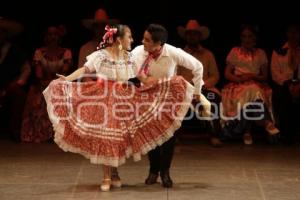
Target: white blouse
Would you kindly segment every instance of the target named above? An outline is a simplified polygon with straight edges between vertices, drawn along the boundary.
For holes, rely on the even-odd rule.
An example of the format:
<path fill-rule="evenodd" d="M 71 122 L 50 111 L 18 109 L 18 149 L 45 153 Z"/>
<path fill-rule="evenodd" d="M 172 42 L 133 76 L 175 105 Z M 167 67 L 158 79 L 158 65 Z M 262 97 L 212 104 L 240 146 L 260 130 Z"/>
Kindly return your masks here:
<path fill-rule="evenodd" d="M 54 58 L 50 59 L 47 56 L 47 51 L 45 47 L 41 47 L 35 51 L 33 60 L 41 63 L 41 65 L 46 72 L 54 73 L 59 72 L 62 68 L 66 60 L 71 60 L 72 58 L 72 54 L 70 50 L 65 48 L 60 48 L 58 51 L 62 54 L 53 59 Z"/>
<path fill-rule="evenodd" d="M 256 48 L 254 52 L 249 52 L 240 47 L 234 47 L 227 56 L 226 60 L 228 64 L 230 64 L 234 66 L 234 74 L 237 75 L 248 74 L 246 73 L 260 74 L 261 68 L 268 65 L 268 60 L 265 51 L 259 48 Z"/>
<path fill-rule="evenodd" d="M 288 48 L 288 44 L 286 44 L 282 47 L 287 49 L 287 51 L 285 55 L 281 55 L 279 54 L 275 51 L 274 50 L 272 54 L 271 65 L 271 72 L 273 81 L 280 85 L 283 85 L 285 81 L 289 80 L 293 78 L 294 71 L 292 66 L 290 66 L 289 62 L 289 58 L 291 51 L 292 50 Z M 300 50 L 299 47 L 296 51 L 296 57 L 298 61 L 298 79 L 300 79 Z"/>
<path fill-rule="evenodd" d="M 110 80 L 122 81 L 126 81 L 131 78 L 135 77 L 137 73 L 137 69 L 132 57 L 131 53 L 128 53 L 128 60 L 126 60 L 122 59 L 117 61 L 113 59 L 109 53 L 105 49 L 101 49 L 101 50 L 96 51 L 91 54 L 87 57 L 87 62 L 83 65 L 88 68 L 90 72 L 96 72 L 97 75 L 105 79 Z"/>

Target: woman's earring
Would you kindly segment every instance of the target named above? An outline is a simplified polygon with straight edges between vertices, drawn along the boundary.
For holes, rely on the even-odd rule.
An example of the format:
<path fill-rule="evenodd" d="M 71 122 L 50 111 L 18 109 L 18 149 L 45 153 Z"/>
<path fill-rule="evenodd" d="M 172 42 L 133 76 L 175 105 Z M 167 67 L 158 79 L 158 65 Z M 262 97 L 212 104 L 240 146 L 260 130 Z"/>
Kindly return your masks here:
<path fill-rule="evenodd" d="M 121 52 L 123 48 L 121 44 L 119 44 L 118 47 L 118 48 Z"/>

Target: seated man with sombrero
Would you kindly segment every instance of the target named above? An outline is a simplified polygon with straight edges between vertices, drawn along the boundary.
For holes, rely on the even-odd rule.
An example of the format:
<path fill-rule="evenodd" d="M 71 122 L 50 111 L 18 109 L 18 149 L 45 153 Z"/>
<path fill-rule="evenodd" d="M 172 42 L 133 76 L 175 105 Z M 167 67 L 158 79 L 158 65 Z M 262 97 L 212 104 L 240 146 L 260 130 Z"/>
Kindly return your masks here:
<path fill-rule="evenodd" d="M 83 19 L 81 22 L 83 26 L 89 30 L 92 34 L 92 39 L 83 45 L 81 46 L 79 54 L 78 67 L 79 68 L 83 66 L 86 61 L 86 57 L 92 53 L 93 52 L 97 50 L 97 47 L 101 41 L 103 36 L 105 32 L 105 27 L 108 23 L 110 25 L 117 24 L 119 21 L 115 19 L 110 20 L 108 16 L 106 11 L 103 9 L 98 9 L 95 13 L 94 19 Z"/>
<path fill-rule="evenodd" d="M 202 92 L 205 96 L 212 104 L 213 120 L 207 120 L 206 124 L 209 130 L 211 144 L 215 147 L 221 147 L 221 142 L 219 138 L 219 135 L 221 131 L 221 128 L 219 116 L 219 105 L 221 101 L 220 91 L 215 87 L 219 80 L 219 72 L 215 58 L 212 52 L 203 46 L 202 42 L 208 38 L 210 32 L 208 27 L 199 24 L 197 20 L 192 19 L 188 21 L 185 27 L 181 26 L 177 28 L 179 36 L 185 40 L 186 44 L 184 50 L 192 55 L 200 61 L 203 65 L 203 78 L 204 84 L 202 88 Z M 177 74 L 183 76 L 187 81 L 192 82 L 193 75 L 191 71 L 185 68 L 179 67 L 177 70 Z M 197 122 L 201 122 L 198 119 Z"/>

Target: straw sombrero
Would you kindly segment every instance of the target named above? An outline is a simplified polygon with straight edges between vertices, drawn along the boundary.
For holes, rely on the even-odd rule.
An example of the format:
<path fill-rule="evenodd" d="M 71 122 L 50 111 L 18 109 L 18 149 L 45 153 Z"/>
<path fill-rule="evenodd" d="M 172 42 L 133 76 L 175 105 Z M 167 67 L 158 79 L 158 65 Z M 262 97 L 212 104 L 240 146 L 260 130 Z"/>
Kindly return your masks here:
<path fill-rule="evenodd" d="M 188 31 L 196 31 L 200 33 L 201 33 L 201 39 L 204 40 L 208 38 L 209 36 L 210 31 L 209 31 L 208 27 L 204 26 L 200 26 L 197 20 L 189 20 L 186 25 L 186 27 L 181 26 L 177 27 L 177 31 L 179 35 L 183 38 L 185 38 L 185 33 Z"/>
<path fill-rule="evenodd" d="M 91 30 L 95 24 L 100 23 L 113 25 L 114 24 L 118 24 L 119 22 L 119 20 L 115 19 L 109 19 L 109 18 L 105 10 L 103 9 L 98 9 L 95 13 L 94 19 L 85 19 L 81 20 L 82 25 L 86 27 L 86 28 Z"/>
<path fill-rule="evenodd" d="M 4 30 L 7 34 L 9 36 L 14 36 L 22 32 L 23 30 L 23 26 L 19 23 L 15 21 L 6 19 L 2 17 L 0 17 L 0 29 Z"/>

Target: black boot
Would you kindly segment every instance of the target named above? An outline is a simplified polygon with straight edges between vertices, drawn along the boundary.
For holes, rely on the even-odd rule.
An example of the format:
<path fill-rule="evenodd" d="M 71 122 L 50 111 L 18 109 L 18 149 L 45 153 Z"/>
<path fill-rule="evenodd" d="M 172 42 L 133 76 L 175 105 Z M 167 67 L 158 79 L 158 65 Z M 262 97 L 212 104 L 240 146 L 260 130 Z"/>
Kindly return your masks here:
<path fill-rule="evenodd" d="M 157 174 L 155 173 L 150 172 L 146 180 L 145 179 L 145 184 L 150 185 L 157 183 L 158 173 Z"/>
<path fill-rule="evenodd" d="M 161 172 L 160 175 L 162 182 L 163 187 L 168 188 L 172 188 L 173 184 L 173 180 L 172 182 L 171 178 L 169 174 L 169 171 L 163 171 L 165 172 Z"/>

